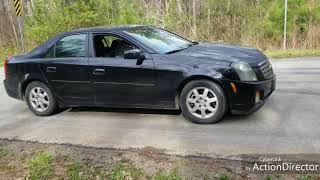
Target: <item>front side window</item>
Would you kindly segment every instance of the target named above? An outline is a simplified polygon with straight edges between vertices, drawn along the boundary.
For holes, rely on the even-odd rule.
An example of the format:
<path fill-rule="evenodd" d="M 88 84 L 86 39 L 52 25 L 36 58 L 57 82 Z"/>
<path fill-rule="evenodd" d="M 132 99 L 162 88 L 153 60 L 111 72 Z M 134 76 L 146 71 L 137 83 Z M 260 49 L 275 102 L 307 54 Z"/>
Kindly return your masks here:
<path fill-rule="evenodd" d="M 193 43 L 185 39 L 167 31 L 158 28 L 150 27 L 137 27 L 139 28 L 135 28 L 127 30 L 124 32 L 138 40 L 157 52 L 162 54 L 167 53 L 168 53 L 186 48 L 191 45 L 193 44 Z"/>
<path fill-rule="evenodd" d="M 79 34 L 77 35 L 72 35 L 62 38 L 55 46 L 55 56 L 56 58 L 71 57 L 86 57 L 86 34 Z"/>
<path fill-rule="evenodd" d="M 55 50 L 55 46 L 54 46 L 50 48 L 45 55 L 45 58 L 54 58 L 55 56 L 54 52 Z"/>
<path fill-rule="evenodd" d="M 109 57 L 123 59 L 125 51 L 136 49 L 137 49 L 137 47 L 131 43 L 122 38 L 112 35 L 94 35 L 94 40 L 93 38 L 94 43 L 95 55 L 97 57 Z"/>

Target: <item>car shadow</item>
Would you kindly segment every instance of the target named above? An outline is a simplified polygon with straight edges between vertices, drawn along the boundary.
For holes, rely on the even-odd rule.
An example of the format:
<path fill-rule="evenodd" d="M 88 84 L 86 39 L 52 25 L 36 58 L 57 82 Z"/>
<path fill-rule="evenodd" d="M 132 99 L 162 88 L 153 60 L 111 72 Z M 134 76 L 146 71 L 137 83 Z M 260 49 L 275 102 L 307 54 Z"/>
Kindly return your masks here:
<path fill-rule="evenodd" d="M 73 108 L 65 108 L 61 109 L 56 113 L 65 112 L 102 112 L 119 113 L 140 114 L 147 114 L 172 115 L 179 115 L 181 114 L 181 110 L 171 110 L 155 109 L 151 109 L 131 108 L 120 108 L 100 107 L 75 107 Z M 228 112 L 221 120 L 217 122 L 217 125 L 228 124 L 238 122 L 240 122 L 257 121 L 257 118 L 255 118 L 255 113 L 246 115 L 233 115 Z"/>
<path fill-rule="evenodd" d="M 102 112 L 119 113 L 140 114 L 170 115 L 179 115 L 181 114 L 181 110 L 170 110 L 154 109 L 150 109 L 130 108 L 120 108 L 100 107 L 76 107 L 72 108 L 67 108 L 62 111 L 73 112 Z M 256 121 L 254 117 L 255 116 L 254 114 L 242 115 L 233 115 L 229 113 L 227 113 L 221 120 L 216 123 L 219 124 L 227 124 L 237 122 L 241 122 Z"/>
<path fill-rule="evenodd" d="M 154 109 L 149 109 L 131 108 L 120 108 L 94 107 L 76 107 L 74 108 L 69 109 L 69 112 L 107 112 L 124 113 L 143 114 L 156 114 L 175 115 L 180 115 L 182 111 L 178 110 L 172 110 Z M 67 109 L 63 110 L 66 111 L 66 110 Z"/>
<path fill-rule="evenodd" d="M 229 113 L 228 113 L 217 123 L 220 124 L 233 124 L 237 122 L 241 123 L 258 122 L 260 118 L 259 117 L 259 113 L 257 112 L 253 112 L 253 113 L 241 115 L 237 114 L 237 115 Z"/>

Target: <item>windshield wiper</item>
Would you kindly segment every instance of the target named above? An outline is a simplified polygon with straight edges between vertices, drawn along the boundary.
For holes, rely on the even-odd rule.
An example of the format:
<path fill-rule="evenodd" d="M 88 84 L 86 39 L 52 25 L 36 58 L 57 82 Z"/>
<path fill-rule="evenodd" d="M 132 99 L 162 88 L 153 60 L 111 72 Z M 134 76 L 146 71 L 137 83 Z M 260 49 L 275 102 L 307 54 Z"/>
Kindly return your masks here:
<path fill-rule="evenodd" d="M 199 44 L 198 42 L 193 42 L 187 45 L 187 46 L 183 48 L 170 51 L 165 54 L 172 54 L 186 49 L 191 46 Z"/>
<path fill-rule="evenodd" d="M 188 48 L 186 47 L 187 48 L 183 48 L 170 51 L 165 53 L 166 54 L 171 54 L 184 50 Z"/>

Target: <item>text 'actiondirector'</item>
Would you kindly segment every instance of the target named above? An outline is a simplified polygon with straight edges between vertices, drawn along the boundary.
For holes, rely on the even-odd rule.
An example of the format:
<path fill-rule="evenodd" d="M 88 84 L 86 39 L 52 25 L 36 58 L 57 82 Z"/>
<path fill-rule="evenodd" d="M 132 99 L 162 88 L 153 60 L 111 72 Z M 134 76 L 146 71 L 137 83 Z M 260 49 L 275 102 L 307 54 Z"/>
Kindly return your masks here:
<path fill-rule="evenodd" d="M 246 154 L 242 156 L 242 170 L 249 173 L 264 174 L 270 174 L 274 173 L 279 174 L 284 173 L 291 174 L 289 173 L 300 174 L 320 174 L 320 154 L 289 154 L 291 155 L 285 154 L 278 155 L 276 154 Z"/>

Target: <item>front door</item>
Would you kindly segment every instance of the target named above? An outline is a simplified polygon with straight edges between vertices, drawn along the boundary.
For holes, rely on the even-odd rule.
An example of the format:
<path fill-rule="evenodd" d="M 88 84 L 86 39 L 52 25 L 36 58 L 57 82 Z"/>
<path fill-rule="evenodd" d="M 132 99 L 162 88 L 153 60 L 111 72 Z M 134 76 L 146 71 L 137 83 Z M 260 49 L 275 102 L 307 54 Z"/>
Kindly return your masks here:
<path fill-rule="evenodd" d="M 51 87 L 56 97 L 61 101 L 68 105 L 88 105 L 93 104 L 93 98 L 92 89 L 90 81 L 88 65 L 87 46 L 87 34 L 73 34 L 64 37 L 55 44 L 49 51 L 44 59 L 40 63 L 40 67 L 42 72 L 45 76 Z"/>
<path fill-rule="evenodd" d="M 137 49 L 139 48 L 129 41 L 119 36 L 108 34 L 94 34 L 93 39 L 94 57 L 89 59 L 90 72 L 95 93 L 95 101 L 96 105 L 101 106 L 138 107 L 149 107 L 150 105 L 154 105 L 154 96 L 153 96 L 155 85 L 154 63 L 150 55 L 146 54 L 147 57 L 141 65 L 137 65 L 137 60 L 133 59 L 124 59 L 124 52 L 128 50 Z"/>

